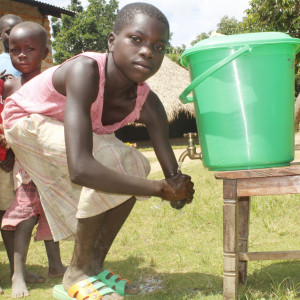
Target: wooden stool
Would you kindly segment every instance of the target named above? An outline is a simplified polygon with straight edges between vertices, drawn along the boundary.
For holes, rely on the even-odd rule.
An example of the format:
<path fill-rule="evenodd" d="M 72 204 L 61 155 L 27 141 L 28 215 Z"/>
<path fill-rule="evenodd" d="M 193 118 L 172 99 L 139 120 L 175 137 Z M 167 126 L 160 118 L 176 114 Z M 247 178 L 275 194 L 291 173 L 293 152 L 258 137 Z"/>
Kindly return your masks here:
<path fill-rule="evenodd" d="M 300 194 L 300 164 L 296 164 L 286 167 L 231 171 L 221 171 L 215 172 L 216 179 L 223 179 L 223 197 L 224 201 L 223 214 L 223 299 L 237 299 L 238 295 L 238 283 L 245 283 L 247 275 L 247 261 L 254 260 L 271 260 L 294 259 L 300 259 L 300 251 L 255 252 L 248 252 L 249 215 L 250 209 L 250 196 L 256 196 L 286 194 Z"/>

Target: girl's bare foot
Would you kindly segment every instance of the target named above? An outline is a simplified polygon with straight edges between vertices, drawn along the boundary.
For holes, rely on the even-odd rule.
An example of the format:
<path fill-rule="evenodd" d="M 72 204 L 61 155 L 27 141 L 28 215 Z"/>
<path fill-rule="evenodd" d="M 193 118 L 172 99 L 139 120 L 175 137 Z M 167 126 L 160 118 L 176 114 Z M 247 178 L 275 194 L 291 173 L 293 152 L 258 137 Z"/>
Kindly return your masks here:
<path fill-rule="evenodd" d="M 3 294 L 4 293 L 1 287 L 0 288 L 0 294 Z"/>
<path fill-rule="evenodd" d="M 23 276 L 19 276 L 13 275 L 12 280 L 12 291 L 11 298 L 18 298 L 30 296 L 25 282 Z"/>

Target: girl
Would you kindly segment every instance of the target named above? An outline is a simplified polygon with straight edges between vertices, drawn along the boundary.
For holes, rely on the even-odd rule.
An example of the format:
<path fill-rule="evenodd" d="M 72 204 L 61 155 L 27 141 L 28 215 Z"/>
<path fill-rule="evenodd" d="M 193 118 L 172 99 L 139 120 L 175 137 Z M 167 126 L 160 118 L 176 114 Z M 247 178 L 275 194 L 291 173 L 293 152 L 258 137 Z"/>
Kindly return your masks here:
<path fill-rule="evenodd" d="M 103 269 L 103 262 L 112 243 L 129 214 L 138 196 L 157 196 L 170 201 L 174 201 L 193 198 L 194 190 L 190 177 L 177 173 L 177 161 L 168 140 L 168 123 L 165 111 L 159 99 L 144 81 L 156 73 L 161 65 L 169 38 L 169 25 L 165 16 L 154 6 L 144 3 L 133 3 L 126 6 L 118 13 L 112 33 L 108 37 L 109 54 L 103 54 L 88 52 L 77 56 L 57 67 L 53 67 L 30 81 L 8 99 L 4 113 L 4 125 L 8 141 L 18 159 L 37 186 L 48 221 L 55 240 L 63 239 L 75 233 L 75 245 L 72 260 L 64 276 L 63 285 L 54 288 L 54 297 L 58 299 L 94 297 L 99 300 L 102 294 L 104 299 L 123 299 L 124 294 L 133 294 L 139 292 L 137 287 Z M 138 151 L 115 138 L 113 131 L 131 122 L 139 122 L 146 126 L 166 179 L 156 181 L 145 179 L 149 172 L 149 162 Z M 26 140 L 26 144 L 20 142 L 21 135 Z"/>

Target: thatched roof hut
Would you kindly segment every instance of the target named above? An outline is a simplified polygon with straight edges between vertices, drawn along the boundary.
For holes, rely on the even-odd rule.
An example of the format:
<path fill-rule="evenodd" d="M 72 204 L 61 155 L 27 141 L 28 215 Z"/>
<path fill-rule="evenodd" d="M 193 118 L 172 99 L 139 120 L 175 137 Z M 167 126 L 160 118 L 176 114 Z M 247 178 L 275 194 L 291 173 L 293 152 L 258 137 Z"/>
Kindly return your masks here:
<path fill-rule="evenodd" d="M 147 81 L 153 91 L 158 95 L 162 102 L 166 110 L 169 122 L 171 122 L 178 117 L 180 113 L 186 114 L 188 118 L 194 117 L 194 108 L 193 104 L 182 104 L 180 100 L 179 101 L 179 96 L 190 83 L 189 71 L 174 62 L 166 56 L 159 71 L 152 77 Z"/>

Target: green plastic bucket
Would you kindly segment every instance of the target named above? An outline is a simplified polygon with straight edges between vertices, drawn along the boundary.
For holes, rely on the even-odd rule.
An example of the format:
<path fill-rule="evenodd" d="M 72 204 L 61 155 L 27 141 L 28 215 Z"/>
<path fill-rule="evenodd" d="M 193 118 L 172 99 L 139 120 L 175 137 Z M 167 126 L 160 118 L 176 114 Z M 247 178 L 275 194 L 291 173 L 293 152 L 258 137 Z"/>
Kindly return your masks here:
<path fill-rule="evenodd" d="M 211 170 L 232 170 L 286 166 L 294 159 L 294 88 L 295 56 L 300 50 L 300 39 L 292 38 L 286 34 L 275 32 L 267 32 L 214 37 L 199 42 L 182 54 L 181 61 L 182 65 L 189 68 L 192 82 L 179 97 L 183 103 L 194 102 L 198 133 L 204 166 Z M 192 91 L 194 96 L 187 97 Z"/>

